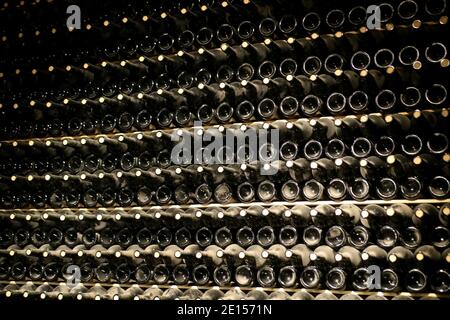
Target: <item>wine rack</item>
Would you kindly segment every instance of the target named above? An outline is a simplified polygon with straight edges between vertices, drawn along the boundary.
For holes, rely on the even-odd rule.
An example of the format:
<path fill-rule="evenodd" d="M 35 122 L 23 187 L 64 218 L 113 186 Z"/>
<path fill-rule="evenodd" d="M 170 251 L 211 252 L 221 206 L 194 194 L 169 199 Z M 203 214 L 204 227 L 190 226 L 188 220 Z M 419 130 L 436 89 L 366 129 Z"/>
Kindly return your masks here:
<path fill-rule="evenodd" d="M 141 1 L 131 0 L 124 2 L 80 3 L 81 29 L 66 26 L 66 8 L 77 1 L 41 1 L 31 5 L 6 3 L 0 9 L 0 19 L 7 22 L 0 30 L 0 300 L 387 300 L 450 299 L 450 172 L 448 86 L 447 0 L 360 1 L 214 0 Z"/>

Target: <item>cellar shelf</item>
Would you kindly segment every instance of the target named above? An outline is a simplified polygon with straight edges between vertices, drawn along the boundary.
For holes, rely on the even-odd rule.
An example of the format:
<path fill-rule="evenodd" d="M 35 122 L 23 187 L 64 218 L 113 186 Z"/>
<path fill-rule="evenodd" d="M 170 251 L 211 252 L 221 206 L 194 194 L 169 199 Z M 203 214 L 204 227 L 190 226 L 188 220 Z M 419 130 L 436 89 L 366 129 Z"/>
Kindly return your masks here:
<path fill-rule="evenodd" d="M 333 205 L 337 206 L 346 204 L 350 204 L 362 206 L 373 204 L 382 205 L 405 204 L 410 205 L 415 205 L 424 203 L 435 204 L 445 204 L 450 203 L 450 198 L 444 199 L 426 199 L 406 200 L 402 199 L 384 200 L 371 200 L 357 201 L 353 200 L 333 201 L 324 200 L 316 201 L 297 201 L 293 202 L 279 201 L 270 202 L 228 203 L 227 204 L 213 203 L 205 205 L 203 204 L 177 205 L 134 207 L 107 207 L 85 208 L 68 208 L 34 209 L 0 209 L 0 215 L 8 215 L 13 214 L 15 218 L 19 214 L 32 214 L 55 213 L 60 212 L 64 215 L 76 213 L 81 214 L 96 214 L 113 211 L 120 212 L 140 211 L 151 210 L 155 212 L 171 209 L 183 209 L 232 208 L 230 207 L 247 208 L 253 206 L 260 206 L 268 208 L 276 206 L 281 206 L 292 207 L 298 205 L 313 206 L 313 207 L 321 205 Z"/>
<path fill-rule="evenodd" d="M 444 118 L 448 117 L 450 108 L 438 108 L 436 109 L 429 109 L 408 111 L 385 114 L 379 113 L 372 113 L 348 115 L 327 116 L 315 117 L 302 117 L 286 119 L 246 122 L 241 122 L 210 125 L 204 125 L 200 127 L 190 126 L 192 127 L 178 128 L 152 129 L 152 130 L 121 133 L 101 134 L 90 135 L 37 138 L 6 140 L 0 141 L 0 149 L 5 145 L 16 147 L 24 145 L 33 146 L 38 143 L 42 143 L 47 146 L 51 146 L 52 142 L 62 142 L 63 145 L 67 145 L 71 141 L 80 141 L 81 144 L 85 144 L 88 139 L 100 140 L 100 143 L 105 138 L 117 139 L 122 142 L 124 137 L 133 138 L 140 140 L 145 136 L 154 134 L 158 135 L 158 132 L 169 134 L 175 133 L 179 130 L 194 130 L 203 129 L 201 130 L 216 129 L 222 131 L 227 128 L 238 129 L 242 130 L 254 126 L 261 127 L 269 125 L 275 122 L 288 124 L 289 123 L 293 124 L 298 121 L 312 120 L 316 121 L 322 119 L 336 119 L 355 118 L 361 121 L 366 121 L 369 116 L 382 116 L 385 118 L 396 114 L 408 116 L 412 116 L 416 118 L 420 116 L 422 112 L 429 112 L 440 113 Z"/>
<path fill-rule="evenodd" d="M 304 292 L 312 294 L 314 296 L 325 292 L 340 296 L 348 294 L 355 294 L 362 297 L 366 297 L 372 295 L 376 295 L 383 296 L 387 298 L 392 298 L 398 296 L 404 296 L 418 299 L 423 298 L 431 298 L 450 299 L 450 294 L 445 294 L 425 292 L 413 293 L 415 292 L 397 292 L 375 291 L 361 291 L 339 290 L 328 290 L 297 288 L 275 288 L 251 287 L 215 286 L 202 286 L 174 285 L 166 284 L 162 285 L 142 284 L 129 284 L 107 283 L 95 283 L 90 282 L 86 283 L 78 283 L 87 288 L 99 287 L 106 288 L 120 288 L 124 289 L 131 288 L 140 288 L 144 290 L 149 288 L 162 289 L 171 289 L 176 288 L 181 290 L 196 289 L 203 291 L 214 289 L 220 290 L 224 292 L 238 288 L 244 292 L 254 291 L 252 290 L 263 291 L 269 293 L 278 291 L 293 294 L 297 292 Z M 68 290 L 74 290 L 74 296 L 81 292 L 76 288 L 70 289 L 65 282 L 22 281 L 10 281 L 0 280 L 0 285 L 15 285 L 19 286 L 32 285 L 37 286 L 42 285 L 46 285 L 58 287 L 67 287 Z M 15 294 L 22 295 L 23 292 L 4 290 L 4 288 L 0 288 L 3 298 L 8 298 Z M 40 294 L 42 292 L 35 292 L 36 294 Z M 33 292 L 29 292 L 31 295 Z"/>

